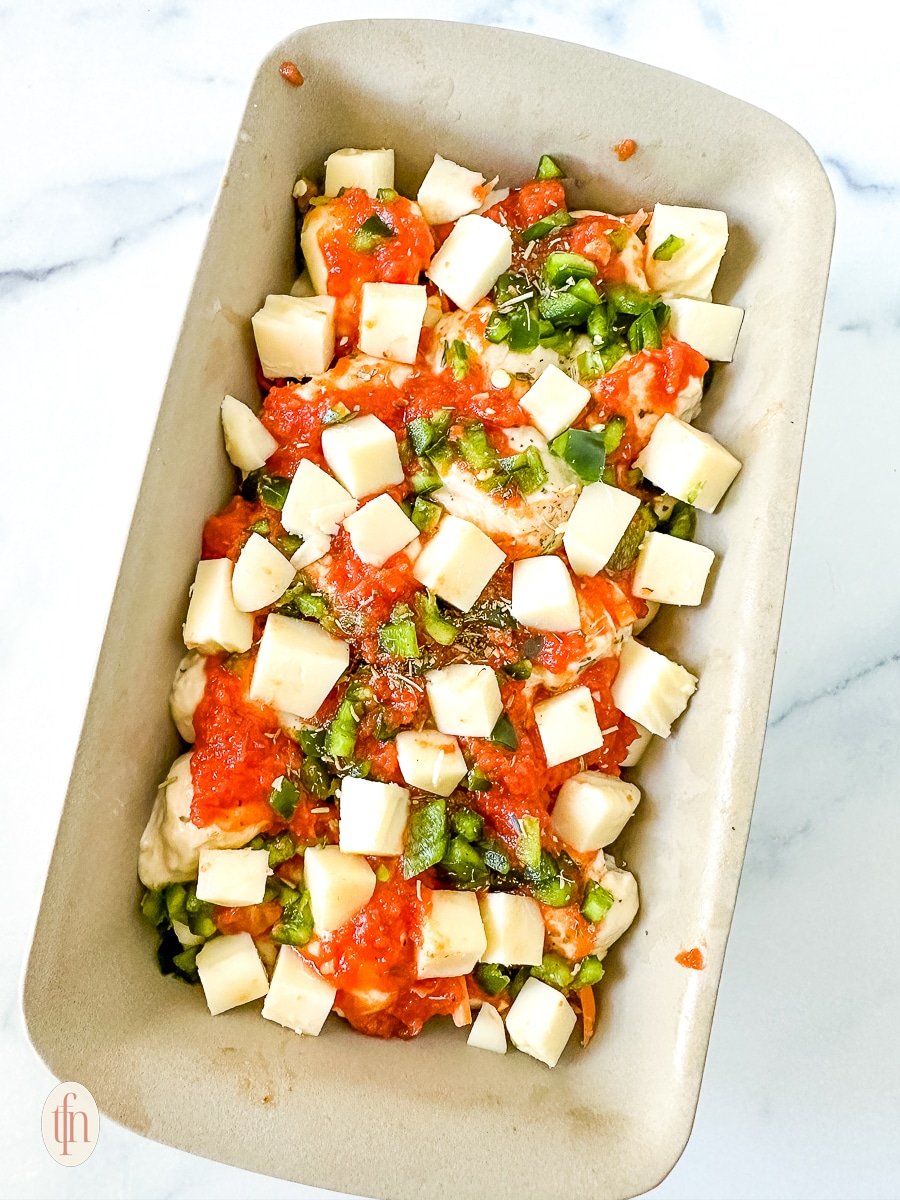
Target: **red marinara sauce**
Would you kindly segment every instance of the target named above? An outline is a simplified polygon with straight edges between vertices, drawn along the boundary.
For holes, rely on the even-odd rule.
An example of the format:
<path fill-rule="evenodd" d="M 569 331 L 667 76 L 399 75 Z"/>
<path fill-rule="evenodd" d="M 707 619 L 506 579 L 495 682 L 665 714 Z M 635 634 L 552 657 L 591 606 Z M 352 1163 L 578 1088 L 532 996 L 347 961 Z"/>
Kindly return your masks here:
<path fill-rule="evenodd" d="M 413 1038 L 431 1016 L 452 1014 L 468 998 L 464 978 L 417 980 L 415 958 L 418 935 L 428 898 L 414 880 L 404 880 L 398 868 L 388 880 L 377 884 L 372 900 L 354 917 L 339 929 L 322 937 L 316 952 L 302 951 L 338 989 L 335 1005 L 354 1028 L 371 1036 Z"/>
<path fill-rule="evenodd" d="M 695 970 L 703 970 L 705 966 L 705 960 L 702 952 L 699 948 L 695 947 L 681 952 L 675 956 L 675 961 L 683 967 Z"/>
<path fill-rule="evenodd" d="M 191 761 L 191 769 L 194 792 L 191 810 L 192 822 L 201 827 L 214 824 L 228 830 L 239 830 L 258 824 L 269 825 L 278 823 L 268 802 L 272 781 L 300 763 L 298 746 L 281 730 L 276 710 L 249 700 L 248 692 L 252 663 L 249 657 L 237 660 L 227 667 L 223 656 L 209 656 L 206 666 L 206 688 L 194 715 L 196 739 Z"/>

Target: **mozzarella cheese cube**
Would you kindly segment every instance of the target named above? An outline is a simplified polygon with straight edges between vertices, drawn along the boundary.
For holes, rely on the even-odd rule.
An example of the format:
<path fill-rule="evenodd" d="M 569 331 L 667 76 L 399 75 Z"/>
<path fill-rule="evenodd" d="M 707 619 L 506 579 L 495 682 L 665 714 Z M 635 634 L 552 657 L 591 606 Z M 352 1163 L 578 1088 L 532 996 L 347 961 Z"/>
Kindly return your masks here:
<path fill-rule="evenodd" d="M 570 574 L 563 560 L 554 554 L 515 561 L 513 566 L 511 612 L 517 621 L 529 628 L 546 631 L 569 632 L 582 629 L 578 600 Z"/>
<path fill-rule="evenodd" d="M 267 539 L 254 532 L 243 546 L 234 569 L 232 579 L 232 592 L 236 607 L 243 612 L 254 612 L 272 605 L 283 595 L 294 579 L 295 570 L 288 559 Z"/>
<path fill-rule="evenodd" d="M 318 933 L 326 933 L 339 927 L 349 920 L 367 904 L 375 891 L 376 875 L 364 857 L 345 853 L 336 846 L 309 847 L 304 853 L 304 880 L 309 892 L 314 928 Z"/>
<path fill-rule="evenodd" d="M 659 603 L 692 606 L 699 605 L 715 555 L 712 550 L 702 545 L 662 533 L 650 532 L 645 537 L 638 555 L 632 586 L 634 596 Z"/>
<path fill-rule="evenodd" d="M 512 261 L 512 240 L 508 229 L 486 217 L 470 214 L 461 217 L 432 260 L 425 275 L 461 309 L 470 310 L 487 295 L 501 273 L 509 269 Z"/>
<path fill-rule="evenodd" d="M 671 297 L 666 300 L 670 313 L 668 331 L 676 339 L 688 344 L 709 361 L 732 362 L 744 312 L 742 308 L 683 297 Z"/>
<path fill-rule="evenodd" d="M 418 581 L 457 608 L 466 613 L 471 609 L 491 578 L 507 556 L 477 525 L 448 513 L 442 519 L 435 533 L 426 544 L 415 562 L 413 573 Z"/>
<path fill-rule="evenodd" d="M 273 613 L 267 617 L 249 690 L 251 699 L 267 703 L 280 710 L 301 718 L 310 718 L 315 714 L 349 663 L 349 649 L 348 644 L 330 635 L 316 622 L 296 619 Z"/>
<path fill-rule="evenodd" d="M 323 372 L 328 368 L 334 355 L 335 341 L 334 313 L 336 302 L 331 296 L 298 297 L 270 294 L 262 308 L 251 318 L 258 353 L 263 372 L 267 379 L 286 378 L 301 378 Z"/>
<path fill-rule="evenodd" d="M 556 1065 L 576 1024 L 576 1015 L 561 992 L 533 976 L 527 980 L 506 1014 L 506 1029 L 515 1047 L 551 1067 Z"/>
<path fill-rule="evenodd" d="M 694 428 L 670 414 L 665 414 L 654 427 L 649 441 L 634 463 L 651 482 L 673 496 L 706 512 L 713 512 L 740 469 L 741 463 L 709 434 Z"/>
<path fill-rule="evenodd" d="M 363 284 L 359 328 L 359 348 L 365 354 L 410 364 L 415 362 L 427 304 L 427 293 L 424 285 L 367 282 Z"/>
<path fill-rule="evenodd" d="M 636 721 L 632 721 L 638 734 L 630 744 L 626 756 L 619 765 L 623 768 L 631 768 L 638 764 L 652 739 L 653 735 L 648 729 Z"/>
<path fill-rule="evenodd" d="M 594 851 L 605 847 L 617 838 L 637 807 L 641 794 L 636 786 L 613 776 L 604 775 L 596 771 L 584 771 L 566 781 L 561 788 L 551 815 L 551 827 L 558 837 L 580 852 Z"/>
<path fill-rule="evenodd" d="M 397 734 L 395 743 L 400 771 L 404 780 L 409 786 L 440 796 L 449 796 L 465 775 L 467 766 L 456 738 L 437 731 L 424 729 L 419 731 L 403 731 Z"/>
<path fill-rule="evenodd" d="M 460 663 L 427 672 L 425 678 L 427 697 L 436 726 L 441 733 L 459 736 L 486 738 L 490 736 L 502 712 L 502 700 L 495 672 L 487 665 Z"/>
<path fill-rule="evenodd" d="M 531 897 L 499 892 L 488 892 L 478 901 L 487 942 L 481 961 L 509 966 L 533 966 L 542 963 L 545 928 L 539 904 Z"/>
<path fill-rule="evenodd" d="M 629 871 L 613 866 L 607 866 L 598 881 L 614 898 L 614 904 L 599 924 L 597 932 L 594 937 L 594 951 L 601 955 L 620 937 L 626 932 L 633 922 L 639 908 L 639 893 L 636 879 Z"/>
<path fill-rule="evenodd" d="M 648 226 L 645 247 L 645 271 L 650 288 L 708 301 L 728 240 L 728 226 L 726 214 L 722 211 L 662 204 L 657 203 Z M 680 238 L 683 243 L 668 259 L 654 259 L 654 252 L 670 237 Z"/>
<path fill-rule="evenodd" d="M 269 987 L 267 976 L 250 933 L 242 932 L 234 935 L 217 936 L 209 940 L 197 954 L 196 965 L 210 1014 L 215 1015 L 265 996 Z"/>
<path fill-rule="evenodd" d="M 230 559 L 205 559 L 198 563 L 183 631 L 185 645 L 190 649 L 196 649 L 206 653 L 243 653 L 251 648 L 253 637 L 253 617 L 236 608 L 232 591 L 233 564 Z"/>
<path fill-rule="evenodd" d="M 417 200 L 425 219 L 432 225 L 445 224 L 480 209 L 484 196 L 485 177 L 437 154 L 418 191 Z"/>
<path fill-rule="evenodd" d="M 299 571 L 322 558 L 330 549 L 332 537 L 319 531 L 309 531 L 303 535 L 303 543 L 290 559 L 291 564 L 295 570 Z"/>
<path fill-rule="evenodd" d="M 192 651 L 183 657 L 178 666 L 169 697 L 169 705 L 171 716 L 180 736 L 188 743 L 194 742 L 196 736 L 193 724 L 194 713 L 205 692 L 206 680 L 206 657 L 196 651 Z"/>
<path fill-rule="evenodd" d="M 320 976 L 295 948 L 283 944 L 279 952 L 267 997 L 262 1009 L 262 1016 L 299 1034 L 318 1036 L 333 1006 L 336 994 L 336 988 Z"/>
<path fill-rule="evenodd" d="M 196 893 L 198 899 L 223 906 L 238 907 L 262 903 L 269 871 L 267 850 L 261 849 L 215 849 L 205 848 L 200 850 Z"/>
<path fill-rule="evenodd" d="M 555 365 L 551 363 L 545 367 L 541 374 L 520 399 L 520 406 L 529 414 L 531 421 L 548 440 L 554 438 L 573 423 L 590 400 L 590 392 Z"/>
<path fill-rule="evenodd" d="M 288 532 L 301 535 L 306 539 L 310 534 L 317 533 L 330 536 L 336 533 L 341 522 L 358 507 L 356 500 L 330 475 L 308 459 L 302 459 L 292 480 L 281 514 L 282 524 Z"/>
<path fill-rule="evenodd" d="M 221 418 L 226 451 L 232 464 L 244 472 L 253 471 L 263 466 L 268 458 L 278 449 L 278 443 L 251 409 L 231 395 L 225 395 L 221 405 Z"/>
<path fill-rule="evenodd" d="M 353 148 L 344 148 L 330 154 L 325 163 L 324 196 L 335 197 L 341 189 L 361 188 L 374 198 L 380 188 L 394 188 L 394 150 L 387 148 L 364 150 Z"/>
<path fill-rule="evenodd" d="M 602 745 L 603 739 L 590 690 L 585 686 L 580 686 L 553 696 L 535 705 L 534 714 L 548 766 L 553 766 L 588 753 Z"/>
<path fill-rule="evenodd" d="M 398 785 L 347 776 L 342 781 L 340 789 L 339 844 L 343 853 L 382 856 L 393 856 L 402 853 L 404 836 L 409 810 L 409 790 Z"/>
<path fill-rule="evenodd" d="M 639 499 L 625 491 L 599 481 L 587 485 L 580 493 L 566 526 L 563 538 L 563 544 L 573 571 L 578 575 L 594 576 L 605 566 L 625 532 L 640 504 Z"/>
<path fill-rule="evenodd" d="M 612 686 L 612 698 L 617 708 L 655 734 L 664 738 L 669 736 L 672 724 L 684 710 L 697 685 L 697 678 L 683 667 L 632 638 L 624 642 L 620 652 L 618 672 Z"/>
<path fill-rule="evenodd" d="M 356 553 L 362 561 L 379 567 L 420 535 L 418 530 L 399 505 L 390 496 L 383 494 L 365 504 L 356 512 L 344 520 L 344 524 Z"/>
<path fill-rule="evenodd" d="M 348 492 L 357 499 L 384 490 L 389 487 L 403 482 L 404 476 L 396 439 L 390 428 L 373 415 L 365 415 L 325 429 L 322 434 L 322 450 L 328 466 Z"/>
<path fill-rule="evenodd" d="M 421 941 L 416 950 L 416 978 L 445 978 L 462 976 L 471 972 L 485 950 L 486 940 L 477 898 L 474 892 L 430 891 L 423 889 L 424 912 L 421 929 Z"/>
<path fill-rule="evenodd" d="M 467 1041 L 468 1046 L 502 1054 L 506 1054 L 507 1044 L 503 1018 L 494 1006 L 485 1002 L 478 1011 L 470 1031 Z"/>
<path fill-rule="evenodd" d="M 332 225 L 332 218 L 326 207 L 314 206 L 309 209 L 304 219 L 300 241 L 301 251 L 314 295 L 326 296 L 328 292 L 328 267 L 321 248 L 319 237 L 320 233 L 324 232 Z"/>

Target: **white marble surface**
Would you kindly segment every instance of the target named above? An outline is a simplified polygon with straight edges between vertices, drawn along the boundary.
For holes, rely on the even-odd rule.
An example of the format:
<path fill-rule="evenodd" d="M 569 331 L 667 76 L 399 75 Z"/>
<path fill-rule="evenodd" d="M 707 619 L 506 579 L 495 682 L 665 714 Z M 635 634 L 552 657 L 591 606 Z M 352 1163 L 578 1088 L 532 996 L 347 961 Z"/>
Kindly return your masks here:
<path fill-rule="evenodd" d="M 694 1135 L 680 1163 L 654 1195 L 661 1198 L 894 1197 L 900 1195 L 900 1039 L 897 1035 L 897 853 L 900 848 L 900 576 L 897 572 L 896 465 L 900 433 L 895 364 L 900 350 L 900 149 L 890 131 L 895 107 L 895 47 L 875 5 L 864 2 L 838 16 L 797 0 L 631 0 L 505 0 L 451 0 L 438 15 L 567 36 L 694 76 L 773 111 L 803 131 L 827 164 L 838 204 L 838 233 L 806 454 L 776 686 L 758 801 Z M 0 509 L 0 657 L 4 682 L 0 710 L 5 815 L 0 852 L 0 1195 L 12 1197 L 297 1197 L 323 1194 L 191 1158 L 106 1124 L 94 1158 L 74 1171 L 55 1166 L 40 1143 L 39 1112 L 52 1080 L 26 1043 L 19 1011 L 18 980 L 158 401 L 216 185 L 256 63 L 280 36 L 316 17 L 311 6 L 282 0 L 211 0 L 134 5 L 105 0 L 0 3 L 0 73 L 5 98 L 0 123 L 0 352 L 4 505 Z M 423 15 L 421 4 L 332 0 L 322 18 Z"/>

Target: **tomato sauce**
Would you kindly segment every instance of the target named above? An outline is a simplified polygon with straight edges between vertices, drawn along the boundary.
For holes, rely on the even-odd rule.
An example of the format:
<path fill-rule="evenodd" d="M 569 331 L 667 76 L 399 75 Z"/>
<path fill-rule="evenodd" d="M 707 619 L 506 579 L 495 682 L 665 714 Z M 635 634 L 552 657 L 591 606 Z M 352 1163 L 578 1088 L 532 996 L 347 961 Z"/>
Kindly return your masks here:
<path fill-rule="evenodd" d="M 270 825 L 278 821 L 267 801 L 273 780 L 299 764 L 300 756 L 296 744 L 281 730 L 276 710 L 249 700 L 248 690 L 252 666 L 250 657 L 234 660 L 229 668 L 220 655 L 207 658 L 205 691 L 194 715 L 196 738 L 191 764 L 194 793 L 191 810 L 192 821 L 200 827 L 215 824 L 227 830 L 237 830 L 259 824 Z"/>
<path fill-rule="evenodd" d="M 257 501 L 250 502 L 238 495 L 233 498 L 221 512 L 210 517 L 204 525 L 201 555 L 201 559 L 229 558 L 235 562 L 247 537 L 247 531 L 250 526 L 267 515 L 266 506 Z"/>
<path fill-rule="evenodd" d="M 681 952 L 675 956 L 675 961 L 680 965 L 686 968 L 696 970 L 703 970 L 705 967 L 705 960 L 702 952 L 699 948 L 695 947 Z"/>
<path fill-rule="evenodd" d="M 513 189 L 505 200 L 491 207 L 484 215 L 490 219 L 517 229 L 525 229 L 551 213 L 566 208 L 566 198 L 564 186 L 559 180 L 540 181 L 536 180 L 527 183 L 517 189 Z"/>

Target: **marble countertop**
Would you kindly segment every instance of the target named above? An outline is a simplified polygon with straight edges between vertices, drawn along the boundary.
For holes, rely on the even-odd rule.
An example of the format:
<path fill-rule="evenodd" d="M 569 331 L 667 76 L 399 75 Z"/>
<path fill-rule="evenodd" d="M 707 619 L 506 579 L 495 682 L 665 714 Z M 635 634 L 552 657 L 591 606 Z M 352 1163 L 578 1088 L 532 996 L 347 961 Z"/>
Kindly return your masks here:
<path fill-rule="evenodd" d="M 900 1042 L 897 1036 L 896 863 L 900 839 L 900 594 L 894 513 L 900 409 L 892 392 L 900 346 L 900 147 L 884 130 L 895 103 L 895 48 L 864 5 L 841 19 L 817 19 L 797 0 L 569 1 L 450 0 L 439 15 L 569 37 L 690 75 L 777 113 L 804 133 L 827 165 L 838 205 L 837 239 L 809 429 L 776 683 L 757 804 L 694 1133 L 683 1157 L 654 1198 L 897 1197 L 900 1189 Z M 313 16 L 308 6 L 286 1 L 203 0 L 126 6 L 110 0 L 46 0 L 41 5 L 0 4 L 0 72 L 7 101 L 0 122 L 0 321 L 4 506 L 0 512 L 3 692 L 0 707 L 6 833 L 0 844 L 0 1137 L 4 1167 L 0 1195 L 14 1197 L 299 1197 L 323 1194 L 192 1158 L 107 1124 L 90 1162 L 70 1171 L 53 1164 L 41 1143 L 39 1113 L 53 1082 L 26 1042 L 19 1010 L 18 981 L 165 373 L 218 181 L 256 63 L 277 39 Z M 422 15 L 420 4 L 332 0 L 325 18 Z"/>

